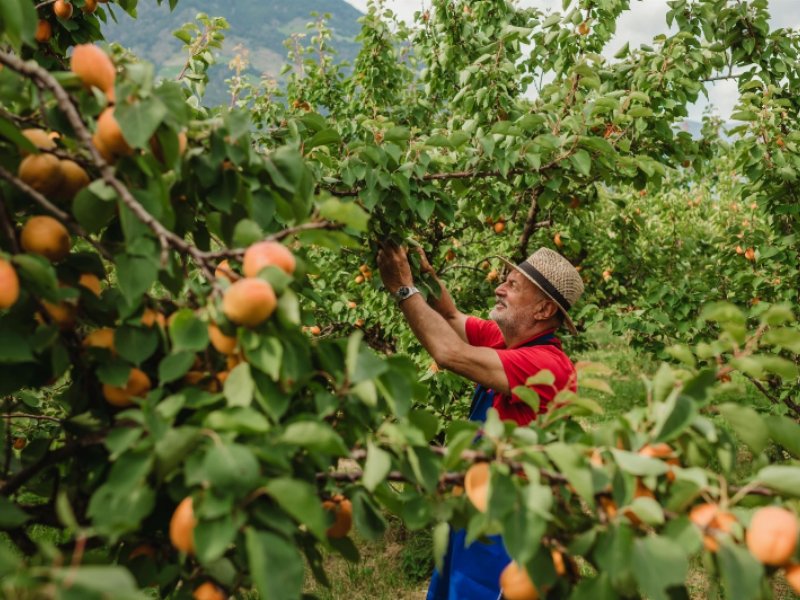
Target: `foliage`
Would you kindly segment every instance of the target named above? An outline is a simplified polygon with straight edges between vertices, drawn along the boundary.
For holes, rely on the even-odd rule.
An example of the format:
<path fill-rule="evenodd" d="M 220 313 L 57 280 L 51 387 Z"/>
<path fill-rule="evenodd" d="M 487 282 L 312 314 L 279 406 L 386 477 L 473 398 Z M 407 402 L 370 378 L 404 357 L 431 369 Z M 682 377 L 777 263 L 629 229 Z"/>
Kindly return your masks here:
<path fill-rule="evenodd" d="M 54 18 L 51 5 L 20 0 L 0 3 L 0 192 L 3 259 L 11 264 L 22 290 L 0 314 L 0 390 L 4 397 L 4 456 L 0 508 L 7 544 L 0 547 L 0 584 L 8 597 L 40 592 L 65 597 L 142 597 L 140 589 L 154 584 L 164 597 L 185 597 L 208 579 L 233 592 L 256 590 L 262 598 L 299 598 L 307 568 L 323 585 L 322 548 L 359 560 L 352 540 L 327 535 L 334 518 L 321 501 L 350 499 L 355 527 L 366 539 L 382 535 L 387 510 L 413 531 L 432 527 L 436 560 L 441 558 L 448 525 L 466 528 L 469 540 L 501 532 L 509 551 L 548 597 L 683 597 L 691 557 L 701 553 L 712 582 L 733 598 L 760 598 L 777 568 L 759 563 L 743 544 L 754 508 L 774 502 L 796 508 L 800 490 L 798 423 L 781 413 L 795 410 L 800 338 L 791 306 L 798 303 L 796 169 L 797 35 L 768 29 L 766 1 L 673 0 L 667 15 L 676 32 L 607 60 L 601 53 L 627 0 L 563 2 L 563 14 L 519 9 L 507 2 L 434 0 L 412 31 L 374 2 L 362 21 L 361 50 L 350 72 L 335 61 L 325 20 L 313 22 L 310 44 L 292 43 L 285 87 L 262 89 L 234 77 L 231 106 L 201 107 L 205 73 L 222 41 L 224 21 L 202 16 L 213 37 L 190 25 L 177 34 L 188 45 L 187 70 L 180 82 L 155 80 L 152 67 L 113 47 L 114 86 L 87 90 L 64 58 L 71 45 L 99 40 L 108 5 L 83 13 L 87 0 L 76 0 L 73 19 Z M 603 409 L 586 391 L 608 392 L 608 370 L 597 364 L 580 364 L 581 394 L 561 392 L 552 411 L 529 427 L 515 428 L 491 411 L 481 435 L 452 402 L 465 385 L 419 357 L 429 374 L 398 352 L 415 346 L 372 274 L 372 251 L 385 239 L 423 245 L 437 264 L 445 263 L 457 304 L 470 312 L 484 309 L 498 275 L 486 258 L 497 253 L 524 258 L 535 243 L 552 243 L 583 269 L 590 287 L 581 317 L 587 323 L 603 317 L 636 343 L 673 358 L 646 381 L 643 403 L 592 428 L 582 419 Z M 247 276 L 268 283 L 278 298 L 273 316 L 251 327 L 236 326 L 227 300 L 247 248 L 261 240 L 286 242 L 297 268 L 269 266 Z M 706 81 L 721 76 L 737 80 L 742 95 L 736 116 L 743 124 L 728 143 L 709 119 L 699 140 L 678 128 Z M 32 216 L 47 214 L 68 227 L 72 246 L 65 257 L 35 251 L 20 232 Z M 714 397 L 738 371 L 783 408 L 772 415 Z M 480 513 L 465 496 L 450 491 L 476 461 L 492 464 L 488 511 Z M 700 529 L 686 515 L 705 501 L 734 515 L 726 531 Z M 190 497 L 197 523 L 177 552 L 171 516 Z M 69 198 L 61 164 L 76 161 L 91 181 Z M 124 141 L 112 149 L 103 129 L 112 101 Z M 59 171 L 30 178 L 19 165 L 54 161 Z M 30 127 L 56 134 L 54 143 L 28 141 Z M 35 41 L 38 14 L 54 31 L 49 40 Z M 220 352 L 218 333 L 234 338 L 235 352 Z M 552 550 L 567 556 L 565 573 L 557 575 Z M 113 328 L 112 345 L 95 343 L 102 328 Z M 735 205 L 748 212 L 749 226 L 730 215 Z M 730 302 L 759 297 L 746 312 Z M 136 1 L 118 0 L 119 8 L 135 14 Z M 741 464 L 740 442 L 756 457 Z M 668 444 L 667 454 L 649 455 L 656 444 Z M 743 257 L 730 247 L 754 248 Z"/>

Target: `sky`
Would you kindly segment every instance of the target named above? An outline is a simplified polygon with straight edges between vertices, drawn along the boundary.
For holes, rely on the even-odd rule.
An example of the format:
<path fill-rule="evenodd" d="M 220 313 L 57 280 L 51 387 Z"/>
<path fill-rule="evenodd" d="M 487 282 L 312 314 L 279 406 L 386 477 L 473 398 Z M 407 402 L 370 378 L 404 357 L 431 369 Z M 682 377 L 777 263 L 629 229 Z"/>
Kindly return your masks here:
<path fill-rule="evenodd" d="M 623 14 L 618 22 L 617 35 L 610 45 L 606 55 L 611 56 L 628 41 L 632 49 L 644 43 L 650 43 L 655 35 L 667 32 L 665 16 L 667 11 L 667 0 L 632 0 L 631 9 Z M 735 81 L 720 81 L 708 85 L 709 98 L 707 102 L 703 96 L 690 110 L 690 120 L 700 121 L 707 104 L 726 121 L 730 115 L 738 97 Z M 772 27 L 800 27 L 800 11 L 796 10 L 798 0 L 769 0 Z M 386 5 L 408 23 L 412 23 L 414 12 L 430 6 L 430 0 L 386 0 Z M 518 0 L 518 5 L 524 7 L 535 7 L 545 10 L 561 10 L 561 0 Z M 366 10 L 367 0 L 345 0 L 351 5 L 362 11 Z"/>

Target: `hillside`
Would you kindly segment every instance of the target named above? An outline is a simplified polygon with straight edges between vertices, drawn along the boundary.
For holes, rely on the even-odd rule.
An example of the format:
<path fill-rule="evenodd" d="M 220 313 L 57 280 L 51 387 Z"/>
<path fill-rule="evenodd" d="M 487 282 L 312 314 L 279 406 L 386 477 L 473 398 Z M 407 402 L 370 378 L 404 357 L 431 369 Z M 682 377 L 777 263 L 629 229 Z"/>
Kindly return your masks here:
<path fill-rule="evenodd" d="M 294 33 L 305 32 L 305 24 L 313 20 L 312 11 L 331 14 L 329 23 L 334 32 L 334 44 L 342 60 L 353 60 L 359 48 L 354 39 L 360 29 L 357 19 L 361 16 L 360 12 L 342 0 L 295 0 L 291 2 L 280 0 L 180 0 L 174 11 L 170 11 L 167 3 L 143 2 L 139 3 L 137 20 L 133 19 L 121 10 L 116 10 L 117 24 L 111 18 L 103 30 L 106 39 L 119 43 L 155 65 L 157 74 L 163 77 L 176 77 L 187 58 L 181 50 L 182 42 L 171 34 L 185 23 L 194 21 L 199 12 L 226 18 L 229 24 L 222 55 L 210 74 L 212 80 L 207 93 L 208 104 L 220 102 L 225 94 L 223 80 L 231 75 L 226 64 L 239 45 L 249 51 L 250 67 L 247 73 L 257 79 L 265 73 L 276 78 L 288 54 L 283 42 Z"/>

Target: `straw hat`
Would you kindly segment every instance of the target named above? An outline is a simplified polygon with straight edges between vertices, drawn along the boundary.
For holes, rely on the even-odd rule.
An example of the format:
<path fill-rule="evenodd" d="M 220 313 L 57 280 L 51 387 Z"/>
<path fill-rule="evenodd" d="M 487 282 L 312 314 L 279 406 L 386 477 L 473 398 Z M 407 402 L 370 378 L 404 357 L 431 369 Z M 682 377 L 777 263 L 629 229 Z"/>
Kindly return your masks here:
<path fill-rule="evenodd" d="M 577 335 L 577 331 L 573 322 L 568 314 L 568 310 L 577 302 L 584 290 L 584 285 L 579 273 L 569 261 L 557 252 L 547 248 L 540 248 L 524 261 L 516 265 L 502 257 L 498 257 L 508 266 L 518 271 L 535 285 L 546 295 L 557 304 L 563 315 L 566 326 L 573 335 Z"/>

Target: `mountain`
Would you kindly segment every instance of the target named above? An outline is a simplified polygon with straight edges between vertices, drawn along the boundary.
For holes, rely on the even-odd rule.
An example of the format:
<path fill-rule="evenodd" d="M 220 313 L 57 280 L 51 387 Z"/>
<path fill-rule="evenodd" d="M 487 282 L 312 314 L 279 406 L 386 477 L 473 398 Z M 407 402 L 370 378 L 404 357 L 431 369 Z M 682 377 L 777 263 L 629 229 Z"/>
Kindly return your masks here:
<path fill-rule="evenodd" d="M 206 104 L 217 104 L 226 98 L 224 80 L 232 75 L 226 64 L 240 46 L 248 51 L 250 64 L 247 74 L 257 80 L 264 74 L 277 78 L 288 53 L 284 43 L 293 33 L 306 33 L 306 24 L 316 19 L 310 15 L 314 10 L 320 15 L 330 13 L 328 24 L 333 31 L 332 43 L 341 60 L 353 61 L 360 46 L 353 40 L 360 30 L 357 19 L 363 14 L 342 0 L 200 0 L 179 0 L 174 11 L 170 11 L 167 1 L 159 6 L 151 0 L 138 3 L 136 20 L 117 8 L 114 12 L 117 22 L 110 18 L 102 30 L 108 42 L 117 42 L 141 58 L 154 64 L 158 75 L 165 78 L 175 78 L 185 63 L 187 54 L 181 50 L 183 43 L 173 36 L 173 32 L 188 22 L 194 22 L 197 14 L 202 12 L 212 17 L 225 17 L 231 28 L 225 32 L 225 41 L 221 55 L 217 57 L 217 64 L 208 72 L 211 80 L 206 95 Z M 310 35 L 302 43 L 308 44 Z"/>

